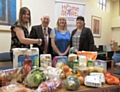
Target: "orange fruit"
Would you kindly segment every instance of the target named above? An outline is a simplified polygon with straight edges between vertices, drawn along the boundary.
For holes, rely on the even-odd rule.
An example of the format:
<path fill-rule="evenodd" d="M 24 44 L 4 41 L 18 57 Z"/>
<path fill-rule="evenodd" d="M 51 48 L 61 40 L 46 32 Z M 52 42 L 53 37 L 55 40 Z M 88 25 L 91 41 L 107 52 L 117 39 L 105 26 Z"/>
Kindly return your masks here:
<path fill-rule="evenodd" d="M 70 72 L 68 71 L 70 70 L 69 67 L 67 65 L 63 65 L 63 68 L 62 69 L 64 73 Z"/>
<path fill-rule="evenodd" d="M 113 80 L 114 79 L 110 78 L 108 79 L 107 80 L 108 85 L 109 84 L 113 84 Z"/>
<path fill-rule="evenodd" d="M 110 76 L 111 78 L 111 74 L 110 73 L 106 73 L 105 76 L 109 78 Z"/>
<path fill-rule="evenodd" d="M 77 78 L 79 79 L 81 85 L 84 84 L 84 77 L 81 76 Z"/>
<path fill-rule="evenodd" d="M 70 71 L 65 74 L 66 76 L 66 77 L 70 75 L 72 76 L 74 74 Z"/>

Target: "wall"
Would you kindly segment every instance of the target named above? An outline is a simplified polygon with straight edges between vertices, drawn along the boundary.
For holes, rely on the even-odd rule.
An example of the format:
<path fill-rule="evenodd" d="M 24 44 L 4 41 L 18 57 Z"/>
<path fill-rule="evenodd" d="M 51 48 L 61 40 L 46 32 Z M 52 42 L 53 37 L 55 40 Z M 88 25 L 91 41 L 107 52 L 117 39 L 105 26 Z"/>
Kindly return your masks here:
<path fill-rule="evenodd" d="M 117 0 L 117 1 L 113 3 L 112 17 L 111 28 L 112 26 L 112 39 L 118 42 L 119 46 L 120 44 L 120 7 L 119 9 L 120 5 L 120 0 Z"/>
<path fill-rule="evenodd" d="M 108 12 L 103 11 L 97 8 L 97 0 L 60 0 L 62 1 L 79 2 L 87 4 L 85 6 L 85 14 L 84 14 L 86 26 L 90 28 L 91 28 L 91 17 L 92 15 L 97 16 L 102 18 L 102 24 L 101 37 L 99 38 L 95 38 L 95 44 L 97 45 L 101 44 L 106 45 L 104 44 L 109 44 L 110 38 L 111 40 L 112 34 L 110 33 L 112 33 L 111 29 L 110 25 L 111 27 L 110 21 L 111 23 L 111 12 L 108 11 Z M 40 17 L 44 14 L 49 14 L 51 18 L 50 27 L 55 27 L 55 8 L 54 10 L 55 6 L 55 1 L 53 0 L 22 0 L 22 6 L 28 6 L 26 7 L 30 8 L 32 15 L 32 25 L 40 24 Z M 0 52 L 7 51 L 9 51 L 10 43 L 10 33 L 0 33 L 0 37 L 2 37 L 2 39 L 0 39 Z M 107 39 L 106 37 L 107 35 Z"/>

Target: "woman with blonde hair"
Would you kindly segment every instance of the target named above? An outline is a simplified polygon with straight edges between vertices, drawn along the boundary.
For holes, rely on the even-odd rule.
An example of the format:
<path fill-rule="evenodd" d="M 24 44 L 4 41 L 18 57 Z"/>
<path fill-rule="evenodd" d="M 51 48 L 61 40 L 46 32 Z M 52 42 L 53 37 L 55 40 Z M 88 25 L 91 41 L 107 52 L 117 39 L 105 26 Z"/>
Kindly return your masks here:
<path fill-rule="evenodd" d="M 70 48 L 70 33 L 68 29 L 67 31 L 67 23 L 65 18 L 63 17 L 59 17 L 57 21 L 57 25 L 56 28 L 55 28 L 52 30 L 50 35 L 51 39 L 51 43 L 53 51 L 53 57 L 56 56 L 67 56 L 68 53 Z"/>

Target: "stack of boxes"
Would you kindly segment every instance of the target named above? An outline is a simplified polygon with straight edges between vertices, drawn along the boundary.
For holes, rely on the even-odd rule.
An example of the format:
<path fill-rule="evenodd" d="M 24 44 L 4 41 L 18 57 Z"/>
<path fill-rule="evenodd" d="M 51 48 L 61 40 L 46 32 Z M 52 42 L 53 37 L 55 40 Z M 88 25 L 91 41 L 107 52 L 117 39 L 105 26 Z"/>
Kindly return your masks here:
<path fill-rule="evenodd" d="M 114 51 L 118 50 L 118 42 L 115 42 L 111 44 L 111 48 L 113 52 Z"/>

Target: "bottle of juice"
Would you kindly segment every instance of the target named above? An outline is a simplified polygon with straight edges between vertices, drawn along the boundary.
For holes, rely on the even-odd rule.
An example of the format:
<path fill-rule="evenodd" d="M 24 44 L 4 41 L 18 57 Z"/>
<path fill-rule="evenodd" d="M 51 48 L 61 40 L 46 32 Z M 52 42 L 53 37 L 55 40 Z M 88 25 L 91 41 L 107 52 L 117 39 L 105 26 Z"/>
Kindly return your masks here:
<path fill-rule="evenodd" d="M 35 67 L 39 67 L 39 58 L 36 56 L 34 59 L 34 65 Z"/>
<path fill-rule="evenodd" d="M 32 69 L 32 60 L 31 60 L 29 55 L 27 55 L 25 61 L 24 59 L 23 68 L 23 77 L 24 79 L 27 75 Z"/>

